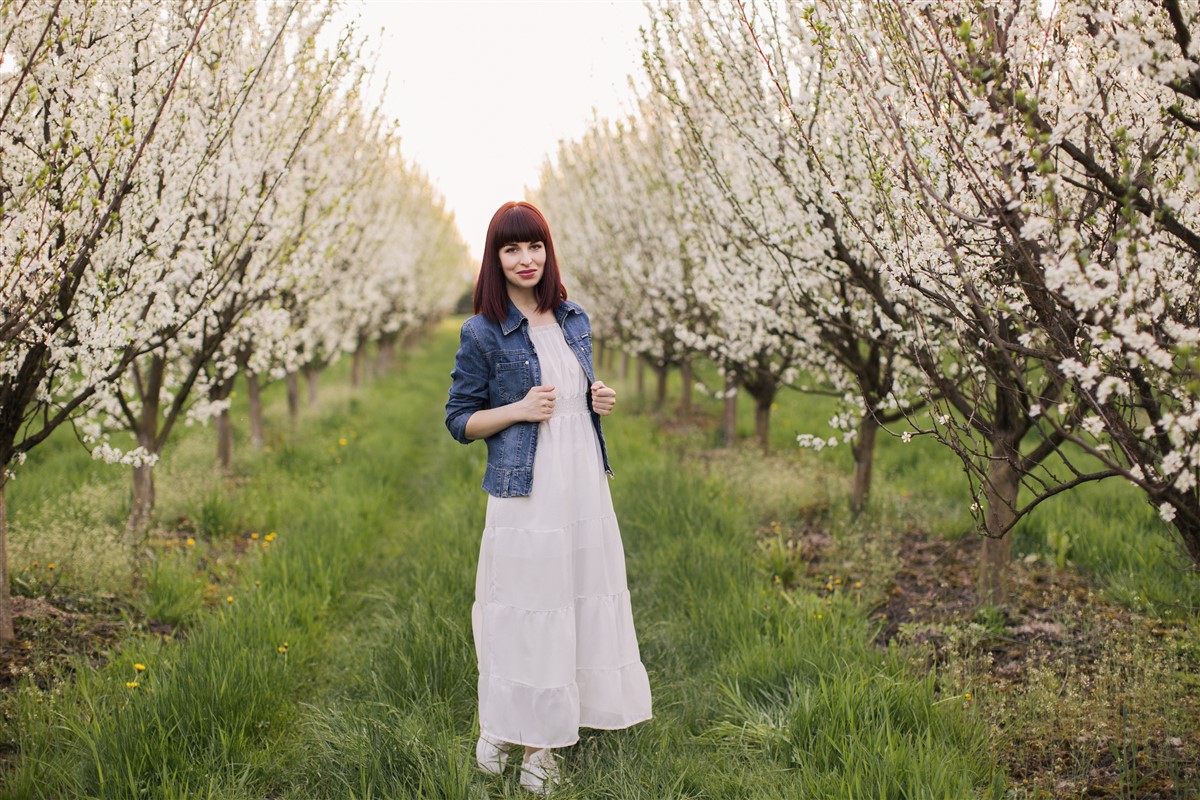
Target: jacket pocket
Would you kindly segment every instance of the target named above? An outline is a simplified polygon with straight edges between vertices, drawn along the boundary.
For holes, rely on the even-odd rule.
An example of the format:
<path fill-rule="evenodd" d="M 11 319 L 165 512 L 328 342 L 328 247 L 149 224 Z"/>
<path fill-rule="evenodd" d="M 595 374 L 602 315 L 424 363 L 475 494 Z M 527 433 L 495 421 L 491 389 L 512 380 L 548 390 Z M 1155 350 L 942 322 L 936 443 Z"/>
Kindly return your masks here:
<path fill-rule="evenodd" d="M 511 403 L 522 399 L 532 387 L 532 373 L 529 359 L 524 359 L 518 361 L 500 362 L 496 364 L 496 381 L 499 398 L 503 403 Z"/>

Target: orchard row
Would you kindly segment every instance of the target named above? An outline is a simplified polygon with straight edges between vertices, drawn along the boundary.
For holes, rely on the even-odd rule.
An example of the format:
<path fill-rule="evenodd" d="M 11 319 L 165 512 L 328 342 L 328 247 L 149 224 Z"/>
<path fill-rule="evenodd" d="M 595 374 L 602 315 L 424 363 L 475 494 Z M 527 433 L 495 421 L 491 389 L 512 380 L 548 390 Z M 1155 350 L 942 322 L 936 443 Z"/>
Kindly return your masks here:
<path fill-rule="evenodd" d="M 236 377 L 247 379 L 253 414 L 262 383 L 314 372 L 346 351 L 358 353 L 372 340 L 385 352 L 398 339 L 445 313 L 458 291 L 467 249 L 426 179 L 400 156 L 396 128 L 361 97 L 369 73 L 357 57 L 363 43 L 353 31 L 331 31 L 332 3 L 125 2 L 99 3 L 82 0 L 36 3 L 0 0 L 0 501 L 4 482 L 19 474 L 26 453 L 64 424 L 72 424 L 96 457 L 134 467 L 131 529 L 145 526 L 155 503 L 151 468 L 177 424 L 224 417 Z M 6 610 L 8 584 L 0 519 L 0 611 Z M 12 636 L 8 613 L 0 613 L 0 639 Z"/>
<path fill-rule="evenodd" d="M 780 387 L 799 383 L 842 400 L 828 430 L 801 436 L 807 446 L 850 445 L 855 458 L 854 506 L 866 502 L 877 431 L 934 438 L 960 456 L 987 538 L 980 586 L 984 599 L 1003 600 L 1011 526 L 1042 501 L 1087 481 L 1117 478 L 1136 484 L 1200 565 L 1200 118 L 1200 9 L 1195 1 L 1087 0 L 1052 4 L 1006 0 L 822 0 L 654 5 L 645 39 L 646 91 L 633 117 L 596 125 L 580 141 L 565 144 L 542 178 L 537 198 L 561 232 L 558 245 L 602 337 L 667 369 L 702 355 L 721 367 L 728 391 L 743 386 L 755 399 L 764 442 L 772 398 Z"/>

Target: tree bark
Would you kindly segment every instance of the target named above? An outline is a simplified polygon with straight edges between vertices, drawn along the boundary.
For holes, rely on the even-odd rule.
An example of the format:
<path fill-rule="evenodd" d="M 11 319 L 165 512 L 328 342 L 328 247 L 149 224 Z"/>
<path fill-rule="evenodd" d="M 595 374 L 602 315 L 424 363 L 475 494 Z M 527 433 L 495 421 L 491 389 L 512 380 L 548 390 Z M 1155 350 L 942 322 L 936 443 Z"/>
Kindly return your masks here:
<path fill-rule="evenodd" d="M 7 471 L 0 466 L 0 644 L 12 641 L 15 637 L 12 618 L 9 575 L 7 556 L 7 520 L 6 497 Z"/>
<path fill-rule="evenodd" d="M 1008 533 L 998 534 L 1009 526 L 1014 518 L 1018 492 L 1020 487 L 1020 475 L 1013 462 L 1016 456 L 1015 450 L 1007 446 L 999 446 L 990 463 L 987 483 L 984 488 L 987 506 L 986 515 L 986 533 L 980 555 L 978 593 L 978 600 L 981 605 L 1004 605 L 1008 599 L 1008 574 L 1011 557 L 1011 537 Z"/>
<path fill-rule="evenodd" d="M 265 442 L 264 423 L 260 387 L 256 374 L 246 374 L 251 443 L 255 449 L 260 450 L 264 447 Z"/>
<path fill-rule="evenodd" d="M 218 469 L 226 472 L 230 470 L 232 462 L 233 440 L 233 430 L 231 418 L 228 408 L 218 414 L 214 422 L 216 434 L 216 465 Z M 210 392 L 210 399 L 214 401 L 226 401 L 231 396 L 235 378 L 230 378 L 223 384 L 215 385 Z"/>
<path fill-rule="evenodd" d="M 384 375 L 391 369 L 395 359 L 397 337 L 398 333 L 391 333 L 381 337 L 377 351 L 374 366 L 374 373 L 377 377 Z"/>
<path fill-rule="evenodd" d="M 135 535 L 145 530 L 148 524 L 155 505 L 155 490 L 153 472 L 153 467 L 148 465 L 133 466 L 133 479 L 131 512 L 127 527 L 129 533 Z"/>
<path fill-rule="evenodd" d="M 149 524 L 156 500 L 153 472 L 153 466 L 149 465 L 133 466 L 133 477 L 131 507 L 127 528 L 131 544 L 135 543 L 137 535 L 143 532 Z M 141 416 L 138 422 L 138 428 L 136 432 L 137 444 L 152 455 L 157 455 L 159 449 L 156 441 L 159 411 L 159 394 L 156 388 L 144 396 Z"/>
<path fill-rule="evenodd" d="M 665 362 L 660 365 L 655 366 L 654 370 L 656 377 L 656 384 L 655 405 L 657 409 L 662 409 L 665 404 L 667 389 L 667 381 L 669 373 L 669 365 Z"/>
<path fill-rule="evenodd" d="M 307 399 L 309 407 L 316 407 L 318 404 L 318 382 L 319 372 L 317 368 L 313 367 L 305 367 L 303 371 L 306 379 L 307 387 Z"/>
<path fill-rule="evenodd" d="M 680 365 L 681 379 L 682 385 L 680 407 L 680 415 L 685 418 L 690 417 L 692 410 L 692 390 L 694 381 L 690 359 L 683 359 Z"/>
<path fill-rule="evenodd" d="M 755 423 L 756 435 L 764 454 L 768 452 L 770 447 L 769 430 L 771 408 L 774 394 L 770 393 L 755 397 Z"/>
<path fill-rule="evenodd" d="M 624 381 L 628 376 L 629 372 L 630 356 L 628 352 L 623 352 L 622 355 L 619 371 L 619 377 Z"/>
<path fill-rule="evenodd" d="M 216 460 L 217 467 L 221 470 L 227 472 L 231 469 L 233 442 L 233 428 L 229 411 L 226 409 L 221 411 L 215 420 L 215 426 L 217 443 Z"/>
<path fill-rule="evenodd" d="M 287 398 L 289 425 L 290 429 L 294 431 L 298 420 L 300 395 L 298 375 L 296 371 L 291 371 L 286 375 Z"/>
<path fill-rule="evenodd" d="M 636 381 L 637 393 L 639 398 L 644 398 L 645 394 L 645 358 L 639 355 L 637 359 Z"/>
<path fill-rule="evenodd" d="M 725 442 L 726 447 L 734 446 L 736 439 L 737 405 L 737 384 L 735 376 L 731 372 L 727 372 L 725 379 L 724 418 L 723 423 Z"/>
<path fill-rule="evenodd" d="M 857 439 L 852 449 L 855 465 L 851 501 L 851 512 L 856 515 L 865 508 L 871 487 L 874 450 L 879 425 L 873 413 L 868 412 L 861 417 Z"/>

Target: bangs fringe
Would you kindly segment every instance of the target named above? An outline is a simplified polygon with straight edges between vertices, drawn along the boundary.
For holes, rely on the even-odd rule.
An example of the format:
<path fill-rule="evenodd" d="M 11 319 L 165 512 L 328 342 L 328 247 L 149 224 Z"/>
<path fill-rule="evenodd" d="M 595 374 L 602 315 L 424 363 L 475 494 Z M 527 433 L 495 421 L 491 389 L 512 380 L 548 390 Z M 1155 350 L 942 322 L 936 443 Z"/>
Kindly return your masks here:
<path fill-rule="evenodd" d="M 514 242 L 529 242 L 540 241 L 544 243 L 548 241 L 550 237 L 549 231 L 544 219 L 536 212 L 526 207 L 517 205 L 509 209 L 498 221 L 494 243 L 498 248 Z"/>

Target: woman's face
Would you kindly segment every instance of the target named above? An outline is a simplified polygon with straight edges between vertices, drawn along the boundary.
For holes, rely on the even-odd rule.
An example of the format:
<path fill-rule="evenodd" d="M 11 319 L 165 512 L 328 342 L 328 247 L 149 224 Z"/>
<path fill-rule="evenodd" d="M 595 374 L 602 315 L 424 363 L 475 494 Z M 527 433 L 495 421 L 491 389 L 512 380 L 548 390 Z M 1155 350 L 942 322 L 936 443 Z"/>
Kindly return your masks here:
<path fill-rule="evenodd" d="M 509 288 L 527 289 L 531 290 L 538 284 L 542 277 L 546 259 L 546 251 L 543 241 L 515 242 L 503 245 L 499 252 L 500 262 Z"/>

